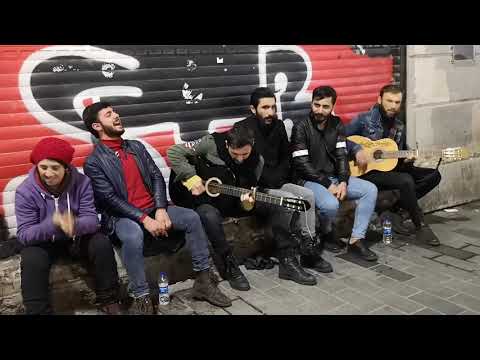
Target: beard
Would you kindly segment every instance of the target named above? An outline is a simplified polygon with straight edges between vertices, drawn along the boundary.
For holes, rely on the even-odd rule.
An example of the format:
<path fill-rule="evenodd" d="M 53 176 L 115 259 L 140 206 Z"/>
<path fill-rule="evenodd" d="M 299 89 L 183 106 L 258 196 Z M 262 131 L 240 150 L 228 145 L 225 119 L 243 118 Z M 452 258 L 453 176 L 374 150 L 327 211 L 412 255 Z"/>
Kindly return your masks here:
<path fill-rule="evenodd" d="M 383 117 L 391 119 L 395 118 L 400 112 L 400 111 L 395 110 L 387 111 L 383 105 L 384 104 L 380 104 L 380 109 L 382 113 Z"/>
<path fill-rule="evenodd" d="M 263 118 L 259 118 L 258 116 L 256 117 L 260 120 L 260 124 L 262 124 L 262 126 L 268 127 L 273 125 L 274 122 L 278 119 L 277 115 L 271 115 L 273 116 L 268 116 Z"/>
<path fill-rule="evenodd" d="M 313 114 L 313 117 L 316 123 L 321 124 L 328 120 L 330 118 L 331 114 L 326 115 L 320 114 L 311 113 Z"/>
<path fill-rule="evenodd" d="M 125 130 L 124 128 L 120 130 L 117 130 L 112 127 L 103 127 L 104 133 L 109 137 L 118 137 L 124 134 Z"/>

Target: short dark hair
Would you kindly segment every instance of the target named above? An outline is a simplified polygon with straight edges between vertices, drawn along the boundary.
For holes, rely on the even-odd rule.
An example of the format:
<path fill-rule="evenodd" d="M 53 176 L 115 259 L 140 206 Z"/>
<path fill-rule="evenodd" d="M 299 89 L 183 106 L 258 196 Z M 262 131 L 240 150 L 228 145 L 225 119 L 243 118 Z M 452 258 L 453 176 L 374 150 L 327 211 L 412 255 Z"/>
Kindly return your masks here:
<path fill-rule="evenodd" d="M 312 102 L 316 99 L 322 100 L 322 99 L 331 97 L 332 99 L 332 105 L 336 104 L 337 94 L 334 88 L 330 86 L 320 86 L 316 88 L 315 88 L 312 93 Z"/>
<path fill-rule="evenodd" d="M 234 149 L 241 148 L 248 145 L 254 146 L 254 135 L 253 131 L 245 126 L 239 126 L 237 122 L 227 133 L 226 138 L 227 147 L 228 146 Z"/>
<path fill-rule="evenodd" d="M 86 128 L 90 132 L 97 138 L 99 138 L 98 132 L 91 127 L 94 122 L 98 122 L 98 114 L 102 109 L 110 107 L 112 105 L 106 102 L 98 102 L 96 103 L 91 104 L 85 108 L 82 114 L 82 118 Z"/>
<path fill-rule="evenodd" d="M 276 100 L 274 92 L 269 88 L 267 87 L 259 87 L 255 89 L 251 95 L 250 101 L 250 105 L 251 105 L 256 109 L 260 101 L 260 99 L 265 98 L 273 98 Z"/>
<path fill-rule="evenodd" d="M 391 84 L 387 84 L 389 85 L 386 85 L 381 88 L 379 96 L 382 97 L 383 97 L 384 93 L 390 93 L 394 94 L 403 93 L 402 89 L 397 85 Z"/>

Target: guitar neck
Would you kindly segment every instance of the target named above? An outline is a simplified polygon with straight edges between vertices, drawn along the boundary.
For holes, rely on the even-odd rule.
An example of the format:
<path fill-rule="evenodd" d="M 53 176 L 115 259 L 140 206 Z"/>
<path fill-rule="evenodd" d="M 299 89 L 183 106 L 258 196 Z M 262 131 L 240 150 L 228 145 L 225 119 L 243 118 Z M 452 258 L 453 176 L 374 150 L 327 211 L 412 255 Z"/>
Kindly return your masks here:
<path fill-rule="evenodd" d="M 224 184 L 210 184 L 209 187 L 213 189 L 217 192 L 228 195 L 237 197 L 241 197 L 241 195 L 251 192 L 251 190 L 246 189 Z M 260 192 L 256 192 L 255 200 L 267 203 L 281 206 L 284 198 L 277 196 L 268 194 Z"/>
<path fill-rule="evenodd" d="M 413 156 L 418 157 L 419 155 L 426 156 L 439 156 L 443 155 L 441 150 L 437 151 L 429 151 L 407 150 L 401 150 L 399 151 L 387 151 L 383 152 L 381 157 L 382 159 L 386 159 L 407 158 Z"/>

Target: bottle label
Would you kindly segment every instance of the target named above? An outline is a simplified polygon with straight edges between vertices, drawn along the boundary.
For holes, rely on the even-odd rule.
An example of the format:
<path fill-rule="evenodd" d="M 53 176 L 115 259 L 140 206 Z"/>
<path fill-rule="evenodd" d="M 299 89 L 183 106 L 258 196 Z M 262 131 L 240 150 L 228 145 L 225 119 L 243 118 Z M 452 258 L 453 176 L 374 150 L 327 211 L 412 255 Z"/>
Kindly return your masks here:
<path fill-rule="evenodd" d="M 159 290 L 160 294 L 168 294 L 168 286 L 164 286 L 166 287 L 160 287 Z"/>

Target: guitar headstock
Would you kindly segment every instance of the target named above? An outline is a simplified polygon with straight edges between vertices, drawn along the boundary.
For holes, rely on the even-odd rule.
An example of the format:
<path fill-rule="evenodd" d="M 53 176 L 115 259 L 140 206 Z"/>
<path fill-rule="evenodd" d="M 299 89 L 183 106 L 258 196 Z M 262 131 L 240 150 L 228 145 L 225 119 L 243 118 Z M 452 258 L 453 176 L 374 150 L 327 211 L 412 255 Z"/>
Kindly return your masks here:
<path fill-rule="evenodd" d="M 453 147 L 451 148 L 447 148 L 442 150 L 442 157 L 446 160 L 458 161 L 467 159 L 471 157 L 470 151 L 467 148 L 463 147 Z"/>
<path fill-rule="evenodd" d="M 310 204 L 307 200 L 296 198 L 285 198 L 284 196 L 283 200 L 282 205 L 283 206 L 289 209 L 297 211 L 305 211 L 309 210 L 311 206 Z"/>

